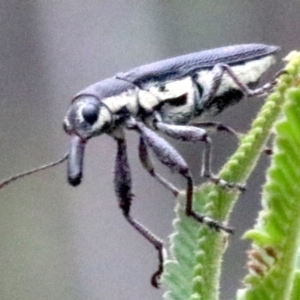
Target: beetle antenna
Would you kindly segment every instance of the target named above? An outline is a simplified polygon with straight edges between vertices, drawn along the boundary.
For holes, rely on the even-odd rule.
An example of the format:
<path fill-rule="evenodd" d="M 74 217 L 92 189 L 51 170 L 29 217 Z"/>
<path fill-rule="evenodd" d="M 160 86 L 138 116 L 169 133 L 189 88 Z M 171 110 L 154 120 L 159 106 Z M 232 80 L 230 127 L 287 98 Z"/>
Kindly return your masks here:
<path fill-rule="evenodd" d="M 48 164 L 43 165 L 37 168 L 21 173 L 15 175 L 3 180 L 4 181 L 0 182 L 0 189 L 1 189 L 13 182 L 17 180 L 41 171 L 51 168 L 64 162 L 68 158 L 69 154 L 69 152 L 67 152 L 62 158 L 56 161 L 52 162 Z"/>

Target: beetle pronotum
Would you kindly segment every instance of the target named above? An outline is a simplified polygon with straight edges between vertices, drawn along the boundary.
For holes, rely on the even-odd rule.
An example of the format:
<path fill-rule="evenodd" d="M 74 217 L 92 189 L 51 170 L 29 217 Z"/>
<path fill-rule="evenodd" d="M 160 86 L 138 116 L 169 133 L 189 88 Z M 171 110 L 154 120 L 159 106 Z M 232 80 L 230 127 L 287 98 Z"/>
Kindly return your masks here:
<path fill-rule="evenodd" d="M 213 49 L 177 57 L 142 66 L 96 83 L 79 92 L 73 99 L 63 123 L 65 132 L 71 137 L 71 146 L 69 152 L 61 159 L 55 162 L 9 178 L 0 183 L 0 189 L 17 179 L 54 166 L 68 160 L 68 180 L 71 185 L 75 186 L 81 183 L 85 145 L 90 138 L 106 133 L 114 138 L 117 145 L 117 153 L 115 162 L 114 177 L 115 192 L 121 209 L 127 221 L 158 250 L 159 262 L 158 270 L 152 276 L 152 285 L 158 288 L 158 281 L 163 269 L 163 242 L 130 215 L 132 196 L 131 174 L 127 156 L 124 129 L 136 131 L 139 135 L 139 157 L 144 168 L 176 196 L 179 190 L 155 171 L 147 149 L 150 149 L 159 161 L 186 179 L 186 215 L 217 230 L 223 230 L 229 233 L 233 230 L 193 210 L 192 202 L 193 188 L 193 180 L 187 164 L 181 155 L 164 139 L 157 134 L 158 132 L 178 140 L 190 142 L 203 142 L 205 146 L 203 158 L 202 176 L 224 186 L 242 188 L 236 184 L 228 183 L 214 175 L 211 170 L 211 140 L 205 128 L 209 127 L 219 131 L 223 130 L 235 134 L 234 130 L 219 123 L 209 122 L 190 122 L 194 119 L 217 114 L 245 97 L 258 96 L 272 88 L 273 82 L 268 83 L 259 88 L 255 88 L 264 73 L 274 62 L 278 47 L 259 44 L 245 44 Z"/>

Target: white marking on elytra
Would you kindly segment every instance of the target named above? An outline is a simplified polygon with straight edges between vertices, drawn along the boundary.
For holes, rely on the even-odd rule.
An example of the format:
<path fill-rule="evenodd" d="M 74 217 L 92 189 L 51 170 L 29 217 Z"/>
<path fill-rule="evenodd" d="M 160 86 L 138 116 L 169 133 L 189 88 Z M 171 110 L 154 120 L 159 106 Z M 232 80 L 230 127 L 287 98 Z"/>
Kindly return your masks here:
<path fill-rule="evenodd" d="M 188 94 L 193 91 L 192 81 L 190 77 L 184 77 L 186 78 L 165 83 L 163 89 L 156 86 L 150 87 L 149 91 L 155 98 L 148 104 L 149 108 L 153 108 L 158 104 L 163 102 L 167 99 L 170 104 L 174 113 L 179 112 L 183 112 L 185 109 L 189 111 L 194 104 L 194 100 L 193 97 L 188 97 L 187 102 L 183 105 L 178 106 L 180 107 L 172 107 L 172 98 L 175 101 L 181 96 Z M 144 108 L 148 100 L 147 98 L 139 100 Z"/>
<path fill-rule="evenodd" d="M 194 85 L 193 81 L 191 77 L 186 77 L 183 79 L 174 81 L 166 84 L 166 89 L 170 91 L 168 97 L 165 97 L 165 99 L 170 99 L 174 98 L 175 99 L 186 94 L 187 94 L 187 98 L 186 103 L 179 106 L 172 106 L 172 101 L 170 101 L 170 104 L 162 107 L 162 112 L 165 116 L 166 118 L 178 115 L 181 115 L 190 114 L 194 112 L 195 99 L 194 90 Z M 158 97 L 162 97 L 161 96 L 162 93 L 158 93 Z M 164 120 L 167 121 L 167 119 Z"/>
<path fill-rule="evenodd" d="M 172 81 L 168 82 L 164 84 L 164 88 L 162 91 L 159 87 L 155 86 L 151 87 L 149 90 L 152 94 L 156 96 L 163 101 L 164 100 L 168 99 L 169 100 L 173 98 L 175 99 L 185 94 L 191 89 L 192 89 L 192 85 L 191 78 L 189 77 L 185 77 L 185 78 Z"/>
<path fill-rule="evenodd" d="M 152 111 L 154 107 L 158 105 L 161 101 L 162 100 L 159 95 L 157 95 L 150 87 L 150 89 L 149 91 L 140 89 L 137 96 L 139 100 L 138 103 L 145 111 Z"/>

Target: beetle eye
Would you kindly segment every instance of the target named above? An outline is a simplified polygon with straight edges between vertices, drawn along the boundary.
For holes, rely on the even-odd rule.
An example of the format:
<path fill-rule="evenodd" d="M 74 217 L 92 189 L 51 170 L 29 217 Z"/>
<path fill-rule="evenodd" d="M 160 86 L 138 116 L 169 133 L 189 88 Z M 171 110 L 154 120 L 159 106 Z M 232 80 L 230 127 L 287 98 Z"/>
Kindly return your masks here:
<path fill-rule="evenodd" d="M 82 115 L 85 121 L 91 125 L 95 123 L 97 121 L 98 117 L 99 111 L 97 106 L 93 104 L 86 104 L 82 110 Z"/>

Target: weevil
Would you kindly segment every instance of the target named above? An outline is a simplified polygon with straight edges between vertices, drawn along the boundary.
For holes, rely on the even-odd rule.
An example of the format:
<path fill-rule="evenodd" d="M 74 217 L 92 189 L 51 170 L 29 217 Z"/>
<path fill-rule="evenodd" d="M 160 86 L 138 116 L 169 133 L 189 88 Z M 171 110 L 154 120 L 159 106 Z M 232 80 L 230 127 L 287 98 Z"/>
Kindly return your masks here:
<path fill-rule="evenodd" d="M 158 287 L 160 276 L 163 270 L 164 249 L 162 241 L 131 216 L 132 190 L 131 174 L 126 147 L 125 130 L 133 130 L 139 134 L 139 158 L 146 171 L 175 195 L 179 193 L 177 188 L 155 171 L 149 152 L 150 148 L 158 161 L 186 179 L 186 202 L 185 211 L 188 216 L 215 229 L 231 233 L 232 229 L 194 210 L 192 205 L 193 181 L 188 165 L 178 151 L 158 133 L 168 136 L 176 140 L 204 143 L 202 170 L 201 175 L 220 185 L 243 189 L 239 185 L 227 182 L 214 175 L 211 170 L 211 141 L 206 128 L 211 128 L 217 131 L 223 130 L 235 134 L 234 130 L 220 123 L 208 122 L 195 122 L 195 120 L 218 114 L 228 107 L 237 103 L 245 97 L 258 96 L 270 90 L 274 83 L 273 81 L 257 88 L 258 83 L 262 76 L 275 61 L 279 47 L 260 44 L 246 44 L 225 47 L 193 53 L 160 61 L 139 67 L 93 84 L 80 92 L 73 98 L 63 123 L 64 130 L 71 138 L 70 150 L 61 160 L 12 177 L 2 182 L 0 188 L 17 179 L 61 163 L 67 159 L 67 177 L 70 185 L 75 186 L 80 184 L 83 174 L 83 163 L 85 146 L 90 138 L 107 134 L 116 141 L 117 149 L 114 171 L 114 187 L 118 202 L 125 218 L 141 235 L 153 245 L 158 252 L 159 267 L 150 280 L 153 286 Z"/>

